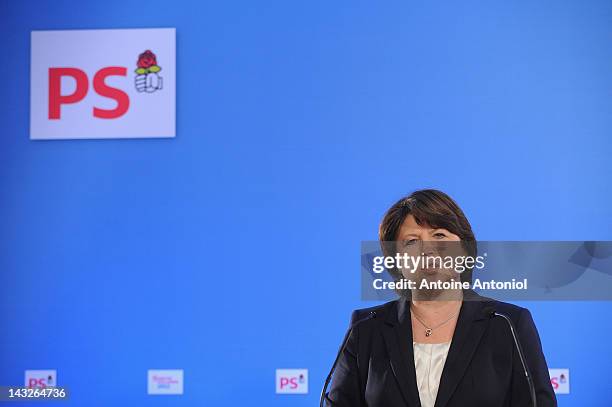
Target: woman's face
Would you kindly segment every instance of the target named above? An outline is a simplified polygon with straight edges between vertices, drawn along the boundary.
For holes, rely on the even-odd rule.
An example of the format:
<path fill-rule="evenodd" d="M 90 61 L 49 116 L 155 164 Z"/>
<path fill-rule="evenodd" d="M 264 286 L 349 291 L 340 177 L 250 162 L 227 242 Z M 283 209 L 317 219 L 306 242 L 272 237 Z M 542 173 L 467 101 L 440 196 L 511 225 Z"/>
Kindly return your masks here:
<path fill-rule="evenodd" d="M 460 237 L 442 228 L 433 228 L 426 224 L 422 225 L 418 225 L 413 215 L 408 215 L 399 229 L 397 240 L 397 249 L 399 253 L 411 256 L 419 256 L 432 259 L 433 257 L 444 259 L 448 256 L 457 256 L 466 255 L 460 243 Z M 455 271 L 454 267 L 446 267 L 433 260 L 428 265 L 423 263 L 412 272 L 406 269 L 402 270 L 404 278 L 415 281 L 418 285 L 422 279 L 433 281 L 442 280 L 440 281 L 460 280 L 460 275 Z"/>

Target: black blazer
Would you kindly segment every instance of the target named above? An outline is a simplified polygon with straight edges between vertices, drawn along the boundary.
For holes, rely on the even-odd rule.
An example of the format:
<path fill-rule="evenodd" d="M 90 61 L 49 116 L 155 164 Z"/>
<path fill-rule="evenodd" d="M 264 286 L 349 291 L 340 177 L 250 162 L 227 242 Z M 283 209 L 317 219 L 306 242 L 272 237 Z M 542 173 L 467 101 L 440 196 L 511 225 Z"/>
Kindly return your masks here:
<path fill-rule="evenodd" d="M 529 311 L 518 306 L 481 297 L 481 301 L 463 301 L 440 381 L 435 407 L 510 407 L 531 406 L 529 388 L 513 340 L 508 324 L 501 318 L 487 317 L 484 307 L 493 306 L 496 311 L 508 315 L 516 326 L 528 366 L 534 381 L 538 407 L 549 407 L 557 405 L 538 333 Z M 411 319 L 409 300 L 401 299 L 376 307 L 353 311 L 352 322 L 360 320 L 375 310 L 376 316 L 357 324 L 349 337 L 346 348 L 340 357 L 326 401 L 326 406 L 345 407 L 420 407 L 413 353 Z"/>

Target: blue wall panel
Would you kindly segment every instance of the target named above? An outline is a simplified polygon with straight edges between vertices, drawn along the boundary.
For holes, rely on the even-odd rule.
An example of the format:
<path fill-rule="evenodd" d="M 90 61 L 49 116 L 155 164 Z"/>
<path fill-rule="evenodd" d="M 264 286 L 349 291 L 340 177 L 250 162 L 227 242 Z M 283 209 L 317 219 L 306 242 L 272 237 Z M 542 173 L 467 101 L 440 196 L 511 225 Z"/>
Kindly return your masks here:
<path fill-rule="evenodd" d="M 325 377 L 354 308 L 375 305 L 359 301 L 359 241 L 374 240 L 383 211 L 399 197 L 417 188 L 434 187 L 448 192 L 464 208 L 480 240 L 612 240 L 612 160 L 612 2 L 520 1 L 408 2 L 325 1 L 291 2 L 40 1 L 18 2 L 0 1 L 0 47 L 2 54 L 0 165 L 0 384 L 22 384 L 25 369 L 56 368 L 60 384 L 72 389 L 71 406 L 149 405 L 305 406 L 317 403 L 319 386 Z M 32 29 L 177 27 L 177 138 L 161 140 L 85 140 L 42 142 L 29 140 L 29 42 Z M 611 326 L 612 303 L 528 303 L 541 334 L 549 366 L 571 368 L 571 394 L 558 396 L 560 407 L 610 406 Z M 185 395 L 171 398 L 146 396 L 146 370 L 152 368 L 185 369 Z M 286 367 L 309 368 L 310 394 L 282 396 L 274 393 L 274 369 Z"/>

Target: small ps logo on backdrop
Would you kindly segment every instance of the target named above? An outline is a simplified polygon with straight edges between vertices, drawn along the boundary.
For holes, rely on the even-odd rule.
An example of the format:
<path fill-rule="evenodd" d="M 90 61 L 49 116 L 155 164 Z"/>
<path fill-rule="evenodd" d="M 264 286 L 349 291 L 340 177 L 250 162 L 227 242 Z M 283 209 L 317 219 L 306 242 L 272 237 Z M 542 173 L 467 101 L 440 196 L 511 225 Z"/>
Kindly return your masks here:
<path fill-rule="evenodd" d="M 570 381 L 569 373 L 570 373 L 568 368 L 549 368 L 549 373 L 551 384 L 555 393 L 558 394 L 570 394 L 570 386 L 569 379 Z"/>
<path fill-rule="evenodd" d="M 276 394 L 308 394 L 308 369 L 276 369 Z"/>
<path fill-rule="evenodd" d="M 33 31 L 31 35 L 31 58 L 30 139 L 123 138 L 175 137 L 175 105 L 176 41 L 175 28 L 159 29 Z"/>
<path fill-rule="evenodd" d="M 29 388 L 40 388 L 53 387 L 57 385 L 57 370 L 25 370 L 25 386 Z"/>

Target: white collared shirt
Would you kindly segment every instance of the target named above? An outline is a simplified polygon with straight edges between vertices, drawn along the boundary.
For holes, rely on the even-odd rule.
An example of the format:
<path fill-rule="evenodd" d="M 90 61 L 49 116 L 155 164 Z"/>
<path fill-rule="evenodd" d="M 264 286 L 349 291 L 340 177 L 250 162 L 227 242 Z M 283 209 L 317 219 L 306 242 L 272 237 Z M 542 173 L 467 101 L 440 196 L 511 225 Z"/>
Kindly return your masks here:
<path fill-rule="evenodd" d="M 434 407 L 442 372 L 450 346 L 451 341 L 443 343 L 438 343 L 430 344 L 413 342 L 414 356 L 417 384 L 420 399 L 422 407 Z"/>

